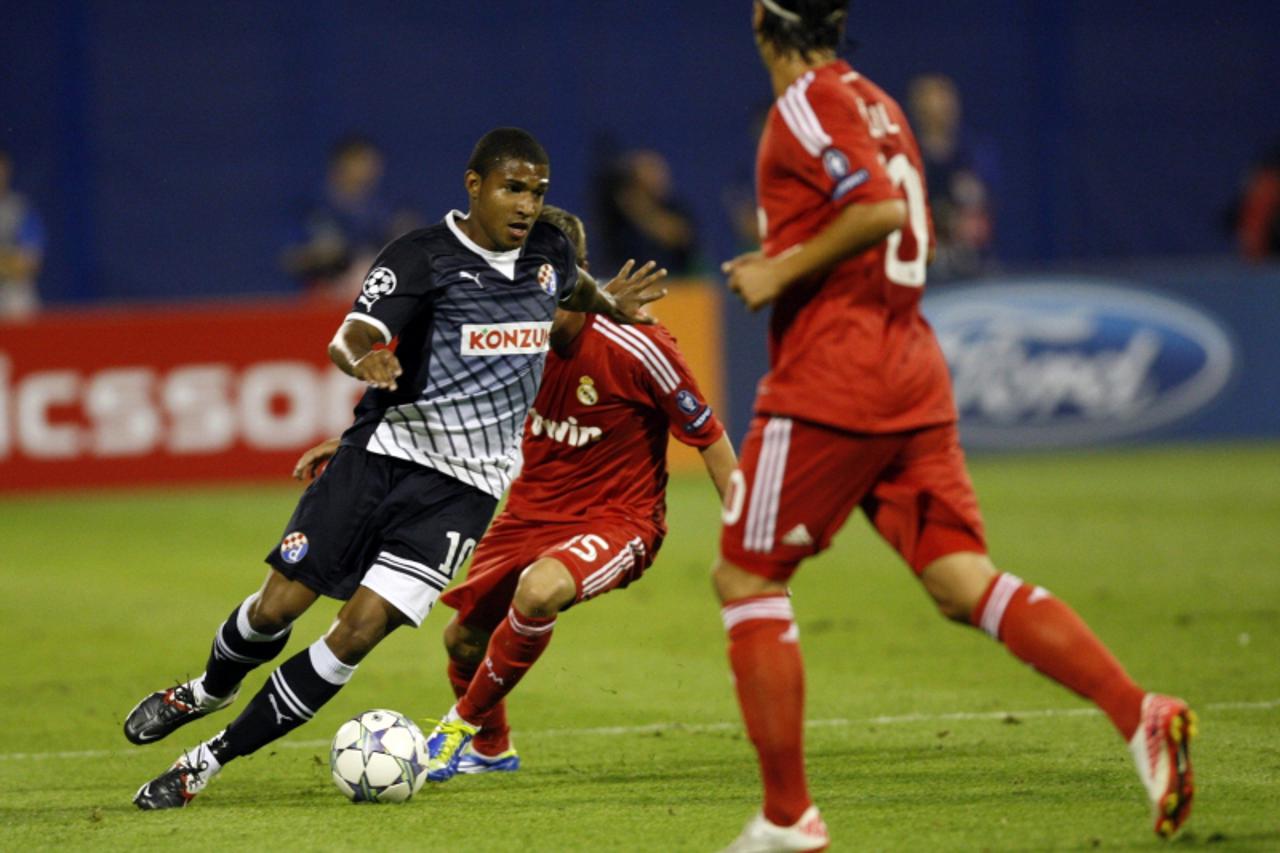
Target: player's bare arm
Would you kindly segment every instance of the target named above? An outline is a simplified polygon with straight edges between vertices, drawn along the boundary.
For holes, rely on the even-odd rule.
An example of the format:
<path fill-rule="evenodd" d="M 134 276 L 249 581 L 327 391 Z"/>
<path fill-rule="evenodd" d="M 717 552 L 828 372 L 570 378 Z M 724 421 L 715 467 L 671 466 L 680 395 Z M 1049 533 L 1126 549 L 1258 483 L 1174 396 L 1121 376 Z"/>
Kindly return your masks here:
<path fill-rule="evenodd" d="M 658 269 L 653 260 L 636 269 L 634 260 L 628 260 L 615 277 L 602 286 L 585 270 L 580 269 L 578 285 L 568 299 L 561 305 L 565 310 L 602 314 L 617 322 L 627 324 L 651 324 L 656 321 L 644 311 L 645 306 L 664 297 L 667 290 L 656 286 L 667 274 L 666 269 Z"/>
<path fill-rule="evenodd" d="M 726 496 L 731 475 L 737 465 L 737 458 L 731 442 L 726 433 L 714 442 L 706 447 L 701 449 L 700 453 L 708 474 L 713 482 L 722 502 Z"/>
<path fill-rule="evenodd" d="M 397 390 L 396 380 L 402 373 L 401 365 L 393 352 L 387 349 L 374 349 L 375 345 L 385 342 L 381 331 L 371 324 L 349 317 L 338 330 L 328 348 L 330 358 L 342 371 L 376 388 L 387 390 Z"/>
<path fill-rule="evenodd" d="M 845 208 L 828 227 L 812 239 L 770 258 L 758 251 L 742 255 L 722 265 L 722 270 L 728 277 L 728 288 L 739 295 L 748 308 L 754 311 L 771 303 L 789 286 L 796 281 L 826 270 L 842 260 L 862 252 L 883 240 L 907 222 L 907 206 L 903 200 L 892 199 L 868 204 L 852 204 Z"/>
<path fill-rule="evenodd" d="M 306 482 L 316 478 L 330 459 L 335 455 L 340 444 L 340 438 L 330 438 L 306 450 L 295 464 L 292 475 L 295 479 Z"/>
<path fill-rule="evenodd" d="M 557 310 L 550 332 L 550 344 L 553 351 L 563 356 L 567 355 L 573 342 L 581 332 L 585 325 L 585 315 L 579 312 Z"/>

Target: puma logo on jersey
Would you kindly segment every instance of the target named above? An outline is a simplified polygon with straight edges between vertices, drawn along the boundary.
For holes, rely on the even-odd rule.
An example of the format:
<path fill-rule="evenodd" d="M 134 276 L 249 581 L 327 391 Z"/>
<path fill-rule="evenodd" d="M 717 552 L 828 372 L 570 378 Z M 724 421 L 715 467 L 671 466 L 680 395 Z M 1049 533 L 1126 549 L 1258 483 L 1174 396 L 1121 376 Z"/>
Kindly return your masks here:
<path fill-rule="evenodd" d="M 548 350 L 551 322 L 513 322 L 489 324 L 462 324 L 460 353 L 465 356 L 494 356 L 541 353 Z"/>
<path fill-rule="evenodd" d="M 531 407 L 529 414 L 530 437 L 543 437 L 575 447 L 581 447 L 591 442 L 600 440 L 603 436 L 603 431 L 599 427 L 580 425 L 576 417 L 570 416 L 564 421 L 556 421 L 544 417 Z"/>
<path fill-rule="evenodd" d="M 466 271 L 459 271 L 459 277 L 473 281 L 478 287 L 483 288 L 483 284 L 479 275 L 480 274 Z"/>

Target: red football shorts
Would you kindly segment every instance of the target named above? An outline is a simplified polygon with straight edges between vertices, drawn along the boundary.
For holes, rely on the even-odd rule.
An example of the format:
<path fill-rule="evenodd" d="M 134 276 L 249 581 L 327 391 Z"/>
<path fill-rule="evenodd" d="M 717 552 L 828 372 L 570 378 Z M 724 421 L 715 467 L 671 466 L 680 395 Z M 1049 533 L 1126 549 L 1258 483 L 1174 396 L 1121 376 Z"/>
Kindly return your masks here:
<path fill-rule="evenodd" d="M 512 602 L 521 572 L 540 558 L 549 557 L 562 562 L 573 576 L 577 590 L 576 603 L 625 586 L 638 579 L 649 566 L 661 544 L 661 538 L 652 527 L 617 519 L 602 519 L 565 522 L 528 521 L 503 512 L 497 517 L 481 540 L 464 581 L 445 592 L 439 601 L 457 610 L 460 623 L 490 632 L 505 618 Z"/>
<path fill-rule="evenodd" d="M 790 418 L 757 416 L 752 421 L 724 508 L 720 554 L 725 560 L 763 577 L 784 582 L 791 577 L 802 560 L 825 549 L 855 507 L 860 505 L 875 528 L 917 573 L 939 557 L 962 551 L 986 553 L 982 520 L 954 423 L 902 433 L 880 434 L 852 433 Z"/>

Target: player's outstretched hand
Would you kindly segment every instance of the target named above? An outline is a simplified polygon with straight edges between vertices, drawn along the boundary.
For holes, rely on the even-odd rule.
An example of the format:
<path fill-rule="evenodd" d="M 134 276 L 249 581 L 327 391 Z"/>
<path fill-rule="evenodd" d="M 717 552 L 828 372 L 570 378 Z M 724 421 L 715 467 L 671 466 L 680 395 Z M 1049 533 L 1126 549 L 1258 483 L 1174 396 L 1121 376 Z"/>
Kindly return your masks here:
<path fill-rule="evenodd" d="M 293 477 L 300 481 L 308 481 L 313 480 L 321 473 L 328 462 L 336 453 L 340 442 L 339 438 L 332 438 L 314 446 L 305 451 L 295 464 L 293 471 Z"/>
<path fill-rule="evenodd" d="M 727 277 L 729 290 L 738 295 L 752 312 L 769 304 L 782 292 L 786 283 L 778 272 L 772 261 L 759 250 L 741 255 L 722 264 L 722 271 Z"/>
<path fill-rule="evenodd" d="M 627 324 L 651 324 L 657 321 L 645 311 L 645 306 L 664 297 L 667 292 L 665 288 L 655 289 L 655 285 L 667 276 L 667 269 L 656 269 L 656 262 L 650 261 L 637 269 L 634 260 L 628 260 L 613 279 L 604 286 L 603 290 L 611 296 L 613 305 L 609 313 L 610 319 Z"/>
<path fill-rule="evenodd" d="M 402 374 L 402 368 L 394 353 L 388 349 L 374 349 L 353 363 L 352 367 L 354 376 L 376 388 L 394 391 L 397 387 L 396 379 Z"/>

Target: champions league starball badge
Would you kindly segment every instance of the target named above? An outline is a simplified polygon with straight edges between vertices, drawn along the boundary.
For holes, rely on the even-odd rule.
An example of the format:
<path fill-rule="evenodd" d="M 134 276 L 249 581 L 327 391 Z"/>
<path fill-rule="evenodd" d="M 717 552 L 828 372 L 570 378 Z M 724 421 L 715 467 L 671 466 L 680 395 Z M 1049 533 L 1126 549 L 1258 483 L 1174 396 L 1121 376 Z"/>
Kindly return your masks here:
<path fill-rule="evenodd" d="M 285 536 L 280 546 L 281 557 L 286 563 L 297 564 L 306 554 L 310 545 L 305 534 L 299 531 L 294 531 Z"/>
<path fill-rule="evenodd" d="M 363 282 L 359 301 L 367 307 L 371 307 L 379 298 L 391 294 L 395 289 L 397 282 L 397 278 L 394 272 L 390 268 L 380 266 L 371 270 Z"/>

